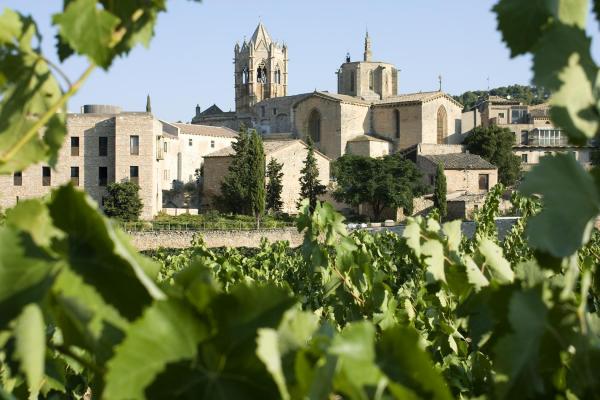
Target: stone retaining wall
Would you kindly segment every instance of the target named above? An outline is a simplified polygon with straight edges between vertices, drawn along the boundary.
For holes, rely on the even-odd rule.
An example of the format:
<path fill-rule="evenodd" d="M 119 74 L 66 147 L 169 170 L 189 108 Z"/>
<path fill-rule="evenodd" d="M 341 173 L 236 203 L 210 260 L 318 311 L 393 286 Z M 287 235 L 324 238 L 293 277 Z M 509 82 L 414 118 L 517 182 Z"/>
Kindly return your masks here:
<path fill-rule="evenodd" d="M 291 227 L 290 228 L 272 229 L 244 231 L 235 230 L 227 231 L 177 231 L 173 230 L 167 231 L 150 231 L 128 232 L 134 246 L 140 251 L 154 249 L 161 247 L 168 248 L 188 248 L 195 234 L 201 235 L 208 247 L 259 247 L 260 242 L 263 237 L 272 242 L 280 240 L 285 240 L 289 241 L 291 247 L 298 247 L 302 242 L 303 236 L 297 232 L 297 228 Z"/>

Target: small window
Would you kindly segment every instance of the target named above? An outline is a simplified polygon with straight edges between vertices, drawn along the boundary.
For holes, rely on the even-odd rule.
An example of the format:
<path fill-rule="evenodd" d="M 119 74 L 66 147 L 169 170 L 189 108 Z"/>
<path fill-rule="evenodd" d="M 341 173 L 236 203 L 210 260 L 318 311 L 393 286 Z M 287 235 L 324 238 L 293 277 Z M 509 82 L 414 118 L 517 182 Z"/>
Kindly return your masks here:
<path fill-rule="evenodd" d="M 16 171 L 18 172 L 14 172 L 13 177 L 13 182 L 14 186 L 22 186 L 22 172 L 20 171 Z"/>
<path fill-rule="evenodd" d="M 529 132 L 526 130 L 522 130 L 521 133 L 521 139 L 520 144 L 523 145 L 527 145 L 529 141 L 528 138 Z"/>
<path fill-rule="evenodd" d="M 504 118 L 505 116 L 505 114 L 503 113 L 499 113 L 498 116 L 500 118 Z"/>
<path fill-rule="evenodd" d="M 130 180 L 132 183 L 139 184 L 139 167 L 137 166 L 130 166 Z"/>
<path fill-rule="evenodd" d="M 130 155 L 139 155 L 139 136 L 135 135 L 131 135 L 130 138 Z"/>
<path fill-rule="evenodd" d="M 210 147 L 213 148 L 215 147 L 215 142 L 216 141 L 212 140 L 210 142 Z"/>
<path fill-rule="evenodd" d="M 51 171 L 50 167 L 44 166 L 46 167 L 42 167 L 42 185 L 45 186 L 50 186 L 51 184 Z"/>
<path fill-rule="evenodd" d="M 479 190 L 486 191 L 490 190 L 489 189 L 489 174 L 479 174 Z"/>
<path fill-rule="evenodd" d="M 79 137 L 71 137 L 71 156 L 79 156 Z"/>
<path fill-rule="evenodd" d="M 75 166 L 76 167 L 71 167 L 70 176 L 71 181 L 74 186 L 79 186 L 79 167 Z"/>
<path fill-rule="evenodd" d="M 163 147 L 165 153 L 167 153 L 168 149 L 168 144 L 165 140 Z"/>
<path fill-rule="evenodd" d="M 277 115 L 277 109 L 275 108 L 273 108 L 273 114 L 274 116 Z"/>
<path fill-rule="evenodd" d="M 191 146 L 193 146 L 193 139 L 190 138 L 188 141 L 188 145 Z"/>
<path fill-rule="evenodd" d="M 101 136 L 100 138 L 99 136 L 99 156 L 107 156 L 108 150 L 108 137 Z"/>
<path fill-rule="evenodd" d="M 521 154 L 521 161 L 523 164 L 527 164 L 528 162 L 528 155 L 526 154 Z"/>
<path fill-rule="evenodd" d="M 107 167 L 99 167 L 98 180 L 98 185 L 101 186 L 106 186 L 108 180 Z"/>

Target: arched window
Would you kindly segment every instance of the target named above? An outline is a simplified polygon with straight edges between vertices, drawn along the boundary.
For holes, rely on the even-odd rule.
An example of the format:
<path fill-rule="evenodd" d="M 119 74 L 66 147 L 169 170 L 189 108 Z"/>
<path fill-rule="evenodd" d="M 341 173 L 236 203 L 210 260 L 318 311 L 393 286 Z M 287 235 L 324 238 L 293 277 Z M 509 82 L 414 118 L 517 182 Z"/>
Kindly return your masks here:
<path fill-rule="evenodd" d="M 369 89 L 372 90 L 374 89 L 374 73 L 371 69 L 371 71 L 369 71 Z"/>
<path fill-rule="evenodd" d="M 247 84 L 249 80 L 249 71 L 247 66 L 245 66 L 242 71 L 242 82 L 243 84 Z"/>
<path fill-rule="evenodd" d="M 315 143 L 319 143 L 321 135 L 321 115 L 318 110 L 314 109 L 311 113 L 308 120 L 308 133 L 309 135 Z"/>
<path fill-rule="evenodd" d="M 274 77 L 276 85 L 277 84 L 281 84 L 281 71 L 279 67 L 280 66 L 277 66 L 275 72 Z"/>
<path fill-rule="evenodd" d="M 437 113 L 437 144 L 444 144 L 448 133 L 447 113 L 444 107 L 440 106 Z"/>
<path fill-rule="evenodd" d="M 260 83 L 266 84 L 267 82 L 267 73 L 266 68 L 264 64 L 264 62 L 261 62 L 258 67 L 257 70 L 257 82 Z"/>
<path fill-rule="evenodd" d="M 395 136 L 398 140 L 400 137 L 400 111 L 397 109 L 395 109 L 394 112 L 395 130 Z"/>

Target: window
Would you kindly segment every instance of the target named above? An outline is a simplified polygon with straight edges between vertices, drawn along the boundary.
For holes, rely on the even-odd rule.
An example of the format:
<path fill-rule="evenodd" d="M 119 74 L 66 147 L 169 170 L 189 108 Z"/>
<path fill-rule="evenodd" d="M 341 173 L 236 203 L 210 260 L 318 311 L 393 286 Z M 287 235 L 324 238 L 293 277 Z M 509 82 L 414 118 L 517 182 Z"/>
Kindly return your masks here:
<path fill-rule="evenodd" d="M 400 137 L 400 111 L 396 109 L 395 111 L 394 109 L 395 128 L 395 136 L 398 140 Z"/>
<path fill-rule="evenodd" d="M 505 116 L 506 115 L 502 112 L 503 113 L 499 113 L 498 116 L 500 118 L 504 118 Z"/>
<path fill-rule="evenodd" d="M 274 116 L 277 115 L 277 109 L 275 108 L 273 108 L 273 114 Z"/>
<path fill-rule="evenodd" d="M 130 166 L 130 180 L 132 183 L 139 184 L 139 167 L 137 166 Z"/>
<path fill-rule="evenodd" d="M 369 89 L 372 90 L 374 89 L 374 74 L 372 70 L 370 71 L 369 72 Z"/>
<path fill-rule="evenodd" d="M 279 66 L 277 66 L 274 75 L 275 83 L 277 84 L 281 84 L 281 72 Z"/>
<path fill-rule="evenodd" d="M 130 155 L 139 155 L 139 136 L 135 135 L 131 135 L 130 138 Z"/>
<path fill-rule="evenodd" d="M 215 147 L 215 142 L 216 141 L 212 140 L 210 142 L 210 147 L 213 148 Z"/>
<path fill-rule="evenodd" d="M 42 185 L 45 186 L 50 186 L 51 184 L 51 171 L 50 167 L 44 166 L 46 167 L 42 167 Z"/>
<path fill-rule="evenodd" d="M 247 67 L 244 67 L 242 71 L 242 82 L 243 84 L 247 84 L 249 80 L 249 72 Z"/>
<path fill-rule="evenodd" d="M 311 113 L 309 117 L 308 124 L 308 133 L 309 135 L 315 143 L 319 143 L 321 134 L 321 115 L 318 110 L 314 109 Z"/>
<path fill-rule="evenodd" d="M 526 154 L 521 154 L 521 161 L 523 164 L 527 164 L 528 162 L 528 155 Z"/>
<path fill-rule="evenodd" d="M 447 113 L 444 107 L 440 106 L 437 113 L 437 144 L 444 144 L 448 133 Z"/>
<path fill-rule="evenodd" d="M 99 156 L 107 156 L 108 150 L 108 137 L 105 137 L 101 136 L 100 138 L 99 136 Z"/>
<path fill-rule="evenodd" d="M 486 191 L 490 190 L 489 189 L 489 174 L 479 174 L 479 190 Z"/>
<path fill-rule="evenodd" d="M 16 171 L 18 172 L 14 172 L 13 177 L 13 185 L 16 186 L 22 186 L 22 172 L 20 171 Z"/>
<path fill-rule="evenodd" d="M 529 143 L 528 136 L 528 131 L 526 130 L 522 130 L 521 133 L 521 137 L 520 144 L 522 145 L 526 145 Z"/>
<path fill-rule="evenodd" d="M 514 124 L 521 123 L 526 115 L 526 109 L 512 109 L 511 112 L 511 122 Z"/>
<path fill-rule="evenodd" d="M 257 82 L 259 83 L 266 84 L 267 82 L 267 73 L 266 68 L 264 64 L 264 62 L 261 62 L 258 67 L 257 70 Z"/>
<path fill-rule="evenodd" d="M 163 147 L 164 153 L 167 153 L 168 149 L 168 144 L 165 140 Z"/>
<path fill-rule="evenodd" d="M 190 138 L 188 141 L 189 146 L 193 146 L 193 139 Z"/>
<path fill-rule="evenodd" d="M 70 176 L 71 181 L 74 186 L 79 186 L 79 167 L 75 166 L 76 167 L 71 167 Z"/>
<path fill-rule="evenodd" d="M 261 117 L 265 117 L 266 113 L 266 109 L 265 106 L 261 106 Z"/>
<path fill-rule="evenodd" d="M 106 186 L 108 180 L 107 167 L 99 167 L 98 180 L 98 185 L 101 186 Z"/>
<path fill-rule="evenodd" d="M 79 156 L 79 137 L 71 137 L 71 156 Z"/>

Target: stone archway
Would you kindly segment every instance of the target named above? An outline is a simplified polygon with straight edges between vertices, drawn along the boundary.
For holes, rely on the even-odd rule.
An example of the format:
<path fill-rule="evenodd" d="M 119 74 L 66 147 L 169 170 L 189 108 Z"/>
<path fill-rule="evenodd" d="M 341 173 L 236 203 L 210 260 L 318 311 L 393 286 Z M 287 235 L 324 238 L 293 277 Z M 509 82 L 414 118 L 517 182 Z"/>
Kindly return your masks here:
<path fill-rule="evenodd" d="M 319 143 L 321 138 L 321 124 L 322 120 L 321 113 L 317 109 L 313 109 L 310 114 L 308 120 L 308 134 L 312 139 L 314 143 Z"/>

